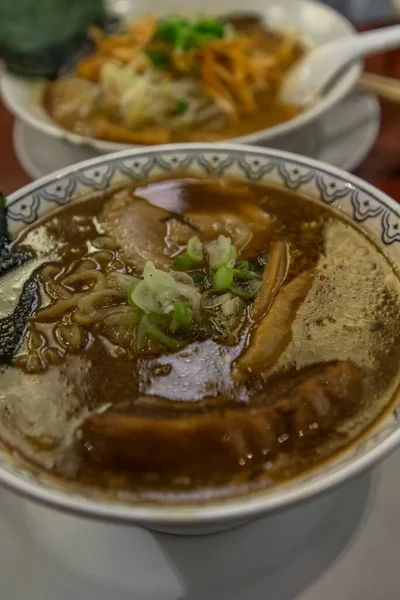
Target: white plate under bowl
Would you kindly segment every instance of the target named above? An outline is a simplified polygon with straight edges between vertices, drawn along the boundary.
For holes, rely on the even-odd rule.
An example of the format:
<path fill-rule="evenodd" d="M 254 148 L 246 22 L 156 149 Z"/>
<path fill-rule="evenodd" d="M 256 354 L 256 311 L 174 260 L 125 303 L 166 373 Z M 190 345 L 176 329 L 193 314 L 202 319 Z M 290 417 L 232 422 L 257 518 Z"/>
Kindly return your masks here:
<path fill-rule="evenodd" d="M 123 528 L 120 547 L 125 553 L 113 554 L 117 525 L 98 524 L 91 537 L 93 543 L 88 553 L 87 528 L 85 524 L 74 540 L 73 533 L 79 526 L 78 519 L 71 517 L 71 529 L 65 537 L 63 528 L 57 531 L 72 555 L 60 561 L 60 554 L 45 552 L 25 533 L 36 534 L 24 519 L 23 500 L 0 490 L 0 599 L 5 600 L 326 600 L 395 600 L 399 595 L 398 552 L 400 545 L 400 521 L 398 517 L 400 502 L 400 484 L 398 474 L 400 451 L 397 451 L 370 475 L 365 475 L 326 496 L 292 511 L 257 521 L 247 526 L 217 536 L 180 538 L 147 532 L 146 546 L 135 546 L 133 528 Z M 129 534 L 133 538 L 128 553 L 126 544 Z M 110 550 L 108 542 L 110 536 L 114 542 Z M 9 505 L 14 509 L 10 520 Z"/>
<path fill-rule="evenodd" d="M 0 597 L 5 600 L 73 600 L 216 600 L 263 600 L 267 592 L 269 600 L 292 598 L 306 589 L 330 567 L 347 549 L 364 523 L 373 503 L 379 478 L 377 472 L 352 481 L 338 490 L 305 505 L 228 532 L 211 536 L 181 538 L 143 530 L 136 527 L 99 523 L 59 513 L 33 504 L 0 490 Z"/>
<path fill-rule="evenodd" d="M 374 96 L 354 93 L 330 111 L 322 118 L 289 136 L 283 137 L 271 146 L 298 153 L 308 157 L 318 159 L 343 169 L 351 171 L 364 159 L 376 140 L 380 127 L 380 108 L 379 103 Z M 14 129 L 14 147 L 18 158 L 25 171 L 34 179 L 41 177 L 61 168 L 99 155 L 92 149 L 74 146 L 63 140 L 51 138 L 21 122 L 16 122 Z"/>
<path fill-rule="evenodd" d="M 323 4 L 314 0 L 248 0 L 244 7 L 242 0 L 202 0 L 152 0 L 148 3 L 141 3 L 134 0 L 124 0 L 108 4 L 124 17 L 131 20 L 151 11 L 163 15 L 172 13 L 193 14 L 200 12 L 208 14 L 222 14 L 238 11 L 256 12 L 264 16 L 266 21 L 272 28 L 283 31 L 298 31 L 305 45 L 315 46 L 355 34 L 355 30 L 351 23 L 337 12 Z M 106 153 L 129 148 L 129 145 L 99 140 L 74 134 L 60 127 L 48 116 L 41 103 L 43 88 L 43 81 L 18 77 L 5 72 L 1 79 L 1 90 L 4 101 L 11 112 L 19 119 L 50 137 L 66 140 L 75 145 L 93 148 L 102 153 Z M 272 145 L 277 137 L 292 133 L 305 125 L 314 121 L 335 105 L 354 88 L 361 71 L 361 62 L 354 64 L 341 75 L 323 98 L 293 119 L 278 125 L 229 140 L 231 142 L 258 144 L 267 142 Z"/>

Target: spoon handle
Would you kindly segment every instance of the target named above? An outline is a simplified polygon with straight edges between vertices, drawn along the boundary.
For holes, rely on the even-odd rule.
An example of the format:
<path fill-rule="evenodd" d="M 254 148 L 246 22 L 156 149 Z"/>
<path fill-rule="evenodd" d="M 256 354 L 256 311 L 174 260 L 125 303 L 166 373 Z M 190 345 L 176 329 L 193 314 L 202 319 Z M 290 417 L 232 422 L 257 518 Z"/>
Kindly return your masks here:
<path fill-rule="evenodd" d="M 290 70 L 286 76 L 280 91 L 280 97 L 283 102 L 294 105 L 305 106 L 316 101 L 327 85 L 339 71 L 353 61 L 368 55 L 400 47 L 400 24 L 370 32 L 347 37 L 334 40 L 312 50 Z"/>
<path fill-rule="evenodd" d="M 360 58 L 368 55 L 390 50 L 400 46 L 400 25 L 396 25 L 388 27 L 346 38 L 340 41 L 340 46 L 336 40 L 329 45 L 335 50 L 342 60 L 350 60 Z"/>

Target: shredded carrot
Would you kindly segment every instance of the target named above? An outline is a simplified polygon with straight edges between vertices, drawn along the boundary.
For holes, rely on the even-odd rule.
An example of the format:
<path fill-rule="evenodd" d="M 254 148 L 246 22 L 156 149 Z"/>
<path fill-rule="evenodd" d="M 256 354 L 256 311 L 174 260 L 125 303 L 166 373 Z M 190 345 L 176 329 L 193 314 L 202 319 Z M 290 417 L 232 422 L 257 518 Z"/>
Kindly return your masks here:
<path fill-rule="evenodd" d="M 121 34 L 115 35 L 98 39 L 96 43 L 98 52 L 105 55 L 112 56 L 113 52 L 116 47 L 121 47 L 128 46 L 132 45 L 132 41 L 129 34 Z"/>
<path fill-rule="evenodd" d="M 214 99 L 218 97 L 225 100 L 219 105 L 233 116 L 240 106 L 247 112 L 256 111 L 256 105 L 253 93 L 254 75 L 254 70 L 247 40 L 240 38 L 232 40 L 219 40 L 211 43 L 203 48 L 203 67 L 201 71 L 201 77 L 208 90 L 212 92 Z"/>
<path fill-rule="evenodd" d="M 139 55 L 140 49 L 132 46 L 131 47 L 127 46 L 123 46 L 119 47 L 115 47 L 112 53 L 112 57 L 124 64 L 129 63 L 135 58 Z"/>
<path fill-rule="evenodd" d="M 130 28 L 130 33 L 134 42 L 138 47 L 142 48 L 148 45 L 153 39 L 157 29 L 157 24 L 158 20 L 155 14 L 151 14 L 140 20 L 135 22 Z"/>
<path fill-rule="evenodd" d="M 104 118 L 96 118 L 93 122 L 93 132 L 94 136 L 104 140 L 113 141 L 119 143 L 141 144 L 148 145 L 154 145 L 168 143 L 170 140 L 170 132 L 168 128 L 159 126 L 158 127 L 154 126 L 144 129 L 134 131 L 120 126 Z"/>
<path fill-rule="evenodd" d="M 200 62 L 200 54 L 195 48 L 185 53 L 176 54 L 172 54 L 171 59 L 172 67 L 179 72 L 184 73 L 193 72 L 194 69 L 199 66 Z"/>
<path fill-rule="evenodd" d="M 246 110 L 251 112 L 255 110 L 256 106 L 251 89 L 247 84 L 244 77 L 238 77 L 220 64 L 216 64 L 214 68 L 217 75 L 228 84 L 232 92 L 235 96 L 243 105 Z"/>
<path fill-rule="evenodd" d="M 215 70 L 215 60 L 211 52 L 204 51 L 203 62 L 201 72 L 203 86 L 224 112 L 231 116 L 233 118 L 237 119 L 237 111 L 233 97 L 229 89 L 219 77 Z"/>
<path fill-rule="evenodd" d="M 101 68 L 103 64 L 107 61 L 107 58 L 98 54 L 94 54 L 80 59 L 77 65 L 76 70 L 78 77 L 97 83 L 99 81 Z"/>
<path fill-rule="evenodd" d="M 233 101 L 229 99 L 225 96 L 219 95 L 215 92 L 213 88 L 206 83 L 204 83 L 203 86 L 204 90 L 208 93 L 211 98 L 213 98 L 217 106 L 229 117 L 234 121 L 238 121 L 239 117 L 238 118 L 237 110 Z"/>

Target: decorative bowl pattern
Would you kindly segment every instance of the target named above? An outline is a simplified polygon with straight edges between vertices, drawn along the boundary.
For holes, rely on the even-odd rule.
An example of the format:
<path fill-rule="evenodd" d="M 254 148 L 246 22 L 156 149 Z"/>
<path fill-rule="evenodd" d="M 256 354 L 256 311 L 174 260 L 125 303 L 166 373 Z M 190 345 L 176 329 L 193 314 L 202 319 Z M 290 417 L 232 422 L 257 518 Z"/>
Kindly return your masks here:
<path fill-rule="evenodd" d="M 400 263 L 400 209 L 394 201 L 376 189 L 354 176 L 319 162 L 284 152 L 233 145 L 192 144 L 161 146 L 146 151 L 132 150 L 87 161 L 34 182 L 8 198 L 8 215 L 10 232 L 14 234 L 50 211 L 94 193 L 129 182 L 148 180 L 184 171 L 192 175 L 207 175 L 232 177 L 239 180 L 263 182 L 299 192 L 336 209 L 355 222 L 375 239 L 394 262 Z M 68 510 L 109 519 L 121 519 L 150 526 L 172 525 L 178 528 L 193 523 L 212 523 L 238 518 L 247 518 L 274 510 L 278 510 L 327 490 L 372 465 L 400 443 L 400 394 L 392 406 L 375 426 L 345 452 L 334 458 L 327 464 L 270 491 L 260 492 L 239 498 L 197 505 L 163 506 L 118 503 L 101 499 L 90 491 L 80 492 L 63 488 L 62 484 L 30 467 L 20 465 L 6 452 L 0 452 L 0 482 L 31 497 Z"/>

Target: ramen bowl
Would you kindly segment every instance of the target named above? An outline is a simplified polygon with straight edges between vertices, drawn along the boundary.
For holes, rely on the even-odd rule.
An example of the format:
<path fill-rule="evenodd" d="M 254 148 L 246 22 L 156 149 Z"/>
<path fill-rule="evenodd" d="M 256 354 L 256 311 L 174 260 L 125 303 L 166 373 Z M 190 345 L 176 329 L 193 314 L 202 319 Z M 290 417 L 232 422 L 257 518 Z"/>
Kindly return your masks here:
<path fill-rule="evenodd" d="M 259 182 L 304 195 L 319 203 L 334 208 L 364 231 L 396 266 L 400 263 L 400 215 L 397 203 L 378 190 L 354 176 L 322 163 L 290 153 L 241 145 L 182 144 L 162 146 L 146 150 L 129 150 L 90 160 L 40 179 L 9 196 L 7 216 L 10 233 L 14 236 L 52 211 L 117 186 L 177 175 L 183 171 L 191 176 L 225 177 L 245 182 Z M 222 500 L 207 498 L 200 502 L 154 503 L 113 501 L 86 487 L 67 487 L 63 483 L 18 459 L 17 455 L 3 448 L 0 452 L 0 483 L 29 500 L 42 503 L 59 510 L 105 521 L 122 522 L 176 534 L 203 534 L 230 528 L 260 516 L 282 511 L 329 491 L 377 463 L 400 443 L 400 396 L 397 392 L 384 414 L 346 449 L 321 465 L 287 482 L 268 489 Z"/>
<path fill-rule="evenodd" d="M 214 3 L 210 0 L 206 0 L 200 4 L 193 3 L 189 5 L 181 0 L 154 0 L 143 9 L 138 3 L 129 0 L 115 5 L 125 19 L 132 20 L 150 11 L 164 16 L 172 13 L 193 14 L 199 12 L 212 15 L 239 12 L 253 12 L 262 15 L 271 28 L 284 33 L 296 32 L 305 47 L 315 47 L 330 41 L 355 34 L 354 26 L 341 15 L 325 5 L 313 0 L 250 0 L 243 10 L 243 4 L 238 0 L 220 0 L 217 11 Z M 1 86 L 3 99 L 10 111 L 28 125 L 52 137 L 66 140 L 74 145 L 87 146 L 100 153 L 104 153 L 126 149 L 129 145 L 82 136 L 66 130 L 53 121 L 42 105 L 44 82 L 20 78 L 5 72 L 2 77 Z M 317 119 L 339 102 L 355 87 L 361 71 L 361 63 L 357 62 L 348 68 L 335 82 L 320 100 L 290 120 L 273 126 L 231 139 L 230 141 L 235 142 L 274 146 L 274 142 L 285 140 Z M 109 9 L 114 10 L 111 4 Z"/>

